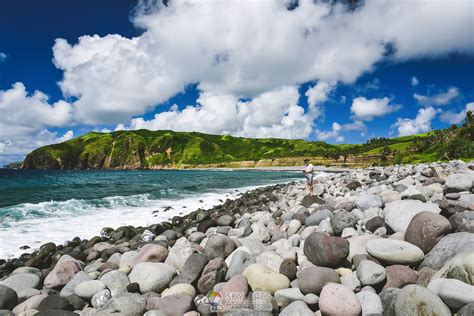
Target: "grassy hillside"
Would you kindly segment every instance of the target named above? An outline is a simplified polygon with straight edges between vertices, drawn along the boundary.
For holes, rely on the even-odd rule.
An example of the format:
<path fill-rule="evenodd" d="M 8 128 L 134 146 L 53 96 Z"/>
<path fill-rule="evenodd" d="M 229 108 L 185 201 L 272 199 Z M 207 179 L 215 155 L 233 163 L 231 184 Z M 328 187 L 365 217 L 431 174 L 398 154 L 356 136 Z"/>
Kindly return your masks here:
<path fill-rule="evenodd" d="M 106 133 L 91 132 L 87 134 L 65 142 L 39 148 L 28 154 L 21 167 L 27 169 L 111 169 L 213 167 L 244 167 L 294 165 L 301 164 L 303 157 L 310 157 L 313 163 L 325 165 L 362 167 L 377 164 L 428 162 L 439 160 L 458 159 L 474 159 L 474 120 L 470 112 L 464 123 L 459 126 L 454 125 L 447 129 L 421 134 L 396 138 L 374 138 L 363 144 L 349 144 L 333 145 L 317 141 L 292 140 L 268 138 L 264 139 L 255 139 L 198 133 L 141 130 Z"/>

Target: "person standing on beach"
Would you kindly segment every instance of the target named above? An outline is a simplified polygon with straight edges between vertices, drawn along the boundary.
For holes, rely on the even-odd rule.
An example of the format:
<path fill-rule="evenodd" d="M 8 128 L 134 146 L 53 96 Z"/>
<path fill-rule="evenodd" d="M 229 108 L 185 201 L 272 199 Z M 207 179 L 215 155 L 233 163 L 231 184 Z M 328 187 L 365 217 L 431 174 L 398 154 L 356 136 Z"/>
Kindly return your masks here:
<path fill-rule="evenodd" d="M 306 177 L 306 186 L 309 192 L 309 195 L 312 196 L 313 194 L 313 175 L 314 169 L 313 165 L 309 162 L 309 159 L 305 159 L 304 161 L 305 167 L 304 171 L 303 171 Z"/>

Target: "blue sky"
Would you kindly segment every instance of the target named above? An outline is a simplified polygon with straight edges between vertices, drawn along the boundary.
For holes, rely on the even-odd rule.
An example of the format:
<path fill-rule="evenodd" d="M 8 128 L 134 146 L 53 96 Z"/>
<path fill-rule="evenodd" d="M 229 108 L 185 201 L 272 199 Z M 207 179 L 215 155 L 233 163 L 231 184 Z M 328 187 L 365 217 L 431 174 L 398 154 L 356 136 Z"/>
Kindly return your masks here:
<path fill-rule="evenodd" d="M 423 132 L 459 122 L 465 111 L 474 107 L 474 9 L 471 1 L 437 1 L 429 4 L 419 1 L 369 1 L 352 11 L 343 5 L 301 0 L 293 11 L 286 8 L 288 0 L 271 0 L 263 2 L 230 1 L 225 4 L 213 1 L 175 0 L 164 6 L 158 2 L 114 0 L 92 1 L 18 1 L 0 3 L 0 164 L 22 159 L 27 152 L 39 146 L 69 139 L 92 130 L 103 131 L 138 128 L 188 130 L 253 137 L 303 138 L 331 142 L 359 143 L 378 136 L 388 137 Z"/>

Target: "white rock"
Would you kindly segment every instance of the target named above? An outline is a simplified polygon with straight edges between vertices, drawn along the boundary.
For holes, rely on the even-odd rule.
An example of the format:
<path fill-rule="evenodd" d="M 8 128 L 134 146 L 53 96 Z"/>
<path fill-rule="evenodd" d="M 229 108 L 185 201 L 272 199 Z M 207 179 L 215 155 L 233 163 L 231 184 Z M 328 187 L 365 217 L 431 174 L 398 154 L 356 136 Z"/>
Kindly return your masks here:
<path fill-rule="evenodd" d="M 405 232 L 410 222 L 416 214 L 425 211 L 440 213 L 441 210 L 437 204 L 431 203 L 425 203 L 418 200 L 402 200 L 389 203 L 385 206 L 384 213 L 385 221 L 388 226 L 395 232 Z"/>

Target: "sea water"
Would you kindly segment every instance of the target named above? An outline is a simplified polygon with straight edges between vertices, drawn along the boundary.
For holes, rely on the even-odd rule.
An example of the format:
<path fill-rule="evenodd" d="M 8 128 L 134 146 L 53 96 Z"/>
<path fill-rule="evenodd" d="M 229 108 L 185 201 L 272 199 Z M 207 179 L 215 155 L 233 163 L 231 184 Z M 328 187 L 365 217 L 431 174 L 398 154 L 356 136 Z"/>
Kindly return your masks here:
<path fill-rule="evenodd" d="M 199 170 L 162 170 L 158 171 L 146 170 L 108 171 L 68 171 L 14 170 L 0 169 L 0 258 L 9 258 L 37 248 L 45 242 L 63 243 L 75 237 L 88 238 L 99 234 L 103 227 L 117 228 L 124 225 L 145 226 L 165 221 L 176 215 L 183 215 L 200 208 L 206 209 L 219 204 L 228 199 L 238 198 L 244 191 L 261 186 L 301 179 L 303 174 L 291 172 Z M 32 247 L 28 250 L 20 250 L 23 245 Z"/>

